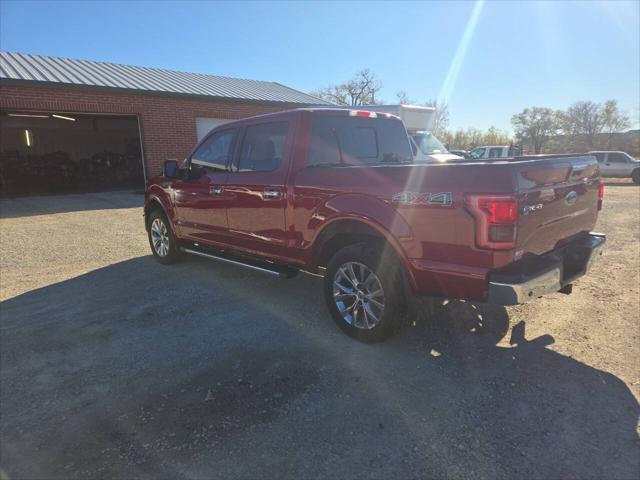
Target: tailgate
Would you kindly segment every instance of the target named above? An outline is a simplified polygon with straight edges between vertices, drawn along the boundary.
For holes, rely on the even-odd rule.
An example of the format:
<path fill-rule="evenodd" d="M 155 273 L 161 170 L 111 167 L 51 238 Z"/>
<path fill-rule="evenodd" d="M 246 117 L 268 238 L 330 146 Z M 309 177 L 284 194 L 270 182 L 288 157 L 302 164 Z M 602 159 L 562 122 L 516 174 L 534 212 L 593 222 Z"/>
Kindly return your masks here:
<path fill-rule="evenodd" d="M 517 228 L 516 259 L 528 254 L 541 254 L 556 248 L 578 234 L 591 231 L 595 226 L 598 210 L 599 173 L 595 156 L 564 156 L 535 157 L 535 159 L 514 162 L 516 179 L 516 186 L 519 204 L 519 211 Z"/>

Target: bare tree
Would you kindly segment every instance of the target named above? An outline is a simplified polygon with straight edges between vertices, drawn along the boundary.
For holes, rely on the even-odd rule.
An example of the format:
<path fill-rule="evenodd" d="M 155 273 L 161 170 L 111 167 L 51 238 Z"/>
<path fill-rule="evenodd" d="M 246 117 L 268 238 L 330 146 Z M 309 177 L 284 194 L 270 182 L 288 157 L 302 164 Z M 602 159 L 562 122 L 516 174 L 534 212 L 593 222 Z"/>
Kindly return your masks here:
<path fill-rule="evenodd" d="M 591 101 L 580 101 L 571 105 L 563 115 L 563 129 L 566 134 L 574 138 L 581 135 L 586 139 L 589 148 L 595 148 L 598 135 L 604 130 L 604 114 L 602 105 Z"/>
<path fill-rule="evenodd" d="M 351 106 L 366 105 L 373 105 L 377 104 L 376 95 L 382 88 L 382 84 L 369 69 L 363 69 L 352 79 L 345 84 L 345 86 Z"/>
<path fill-rule="evenodd" d="M 612 145 L 612 140 L 615 133 L 622 132 L 630 127 L 630 121 L 628 116 L 624 112 L 620 111 L 616 100 L 609 100 L 605 102 L 602 113 L 603 117 L 604 130 L 607 134 L 607 149 L 611 149 Z"/>
<path fill-rule="evenodd" d="M 411 99 L 408 96 L 407 92 L 403 90 L 400 90 L 396 92 L 396 101 L 400 104 L 411 104 L 413 103 Z"/>
<path fill-rule="evenodd" d="M 428 101 L 423 105 L 428 106 L 435 107 L 436 111 L 435 116 L 434 128 L 432 133 L 437 137 L 444 137 L 447 131 L 449 123 L 449 114 L 448 105 L 442 101 L 442 103 L 432 99 Z"/>
<path fill-rule="evenodd" d="M 347 95 L 345 90 L 342 87 L 342 85 L 337 85 L 333 86 L 329 86 L 310 93 L 314 96 L 323 100 L 331 102 L 338 105 L 348 105 Z"/>
<path fill-rule="evenodd" d="M 533 148 L 534 154 L 539 154 L 549 138 L 557 133 L 561 126 L 561 118 L 558 112 L 548 108 L 538 107 L 527 108 L 512 117 L 511 122 L 518 140 L 531 143 Z"/>
<path fill-rule="evenodd" d="M 374 105 L 378 103 L 377 96 L 382 87 L 381 83 L 369 69 L 364 69 L 359 72 L 350 80 L 341 84 L 332 86 L 326 87 L 312 94 L 322 99 L 341 105 L 357 106 L 362 105 Z"/>

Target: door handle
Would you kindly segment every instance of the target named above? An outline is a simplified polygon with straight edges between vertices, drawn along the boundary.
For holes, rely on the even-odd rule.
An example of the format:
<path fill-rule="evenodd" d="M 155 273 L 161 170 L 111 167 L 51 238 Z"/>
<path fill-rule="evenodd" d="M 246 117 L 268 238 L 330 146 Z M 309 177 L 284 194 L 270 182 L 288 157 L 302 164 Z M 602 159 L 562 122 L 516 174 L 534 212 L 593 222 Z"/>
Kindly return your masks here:
<path fill-rule="evenodd" d="M 224 188 L 222 187 L 212 187 L 209 189 L 209 193 L 215 195 L 219 195 L 223 193 L 224 192 Z"/>
<path fill-rule="evenodd" d="M 266 199 L 278 199 L 282 197 L 282 192 L 278 190 L 273 190 L 267 189 L 263 191 L 263 198 Z"/>

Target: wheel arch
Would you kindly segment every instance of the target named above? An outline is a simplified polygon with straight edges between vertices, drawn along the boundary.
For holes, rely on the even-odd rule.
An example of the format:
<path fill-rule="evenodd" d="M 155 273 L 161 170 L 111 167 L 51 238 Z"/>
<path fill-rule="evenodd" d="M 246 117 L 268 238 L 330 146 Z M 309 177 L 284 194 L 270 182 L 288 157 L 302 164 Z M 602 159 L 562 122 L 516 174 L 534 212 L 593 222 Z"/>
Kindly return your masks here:
<path fill-rule="evenodd" d="M 312 262 L 314 268 L 321 267 L 326 267 L 330 259 L 336 252 L 345 247 L 352 244 L 373 242 L 385 249 L 389 248 L 391 253 L 397 258 L 401 267 L 413 287 L 414 280 L 403 248 L 391 232 L 374 220 L 357 216 L 342 216 L 328 221 L 318 233 L 313 243 Z"/>
<path fill-rule="evenodd" d="M 164 204 L 158 196 L 152 195 L 146 200 L 144 207 L 144 211 L 145 227 L 148 231 L 149 227 L 149 218 L 151 214 L 154 210 L 158 210 L 162 212 L 166 217 L 170 223 L 171 227 L 175 231 L 172 219 Z"/>

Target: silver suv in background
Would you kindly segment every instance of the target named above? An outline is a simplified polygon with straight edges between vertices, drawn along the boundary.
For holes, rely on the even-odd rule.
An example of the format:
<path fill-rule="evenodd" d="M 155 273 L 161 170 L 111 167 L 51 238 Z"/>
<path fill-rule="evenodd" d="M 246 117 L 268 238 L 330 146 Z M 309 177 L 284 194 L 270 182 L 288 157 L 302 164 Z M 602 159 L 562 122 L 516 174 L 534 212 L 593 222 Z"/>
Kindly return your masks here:
<path fill-rule="evenodd" d="M 595 156 L 598 162 L 600 171 L 603 177 L 630 178 L 637 184 L 640 184 L 640 161 L 635 159 L 625 152 L 619 151 L 592 151 L 587 154 Z"/>

